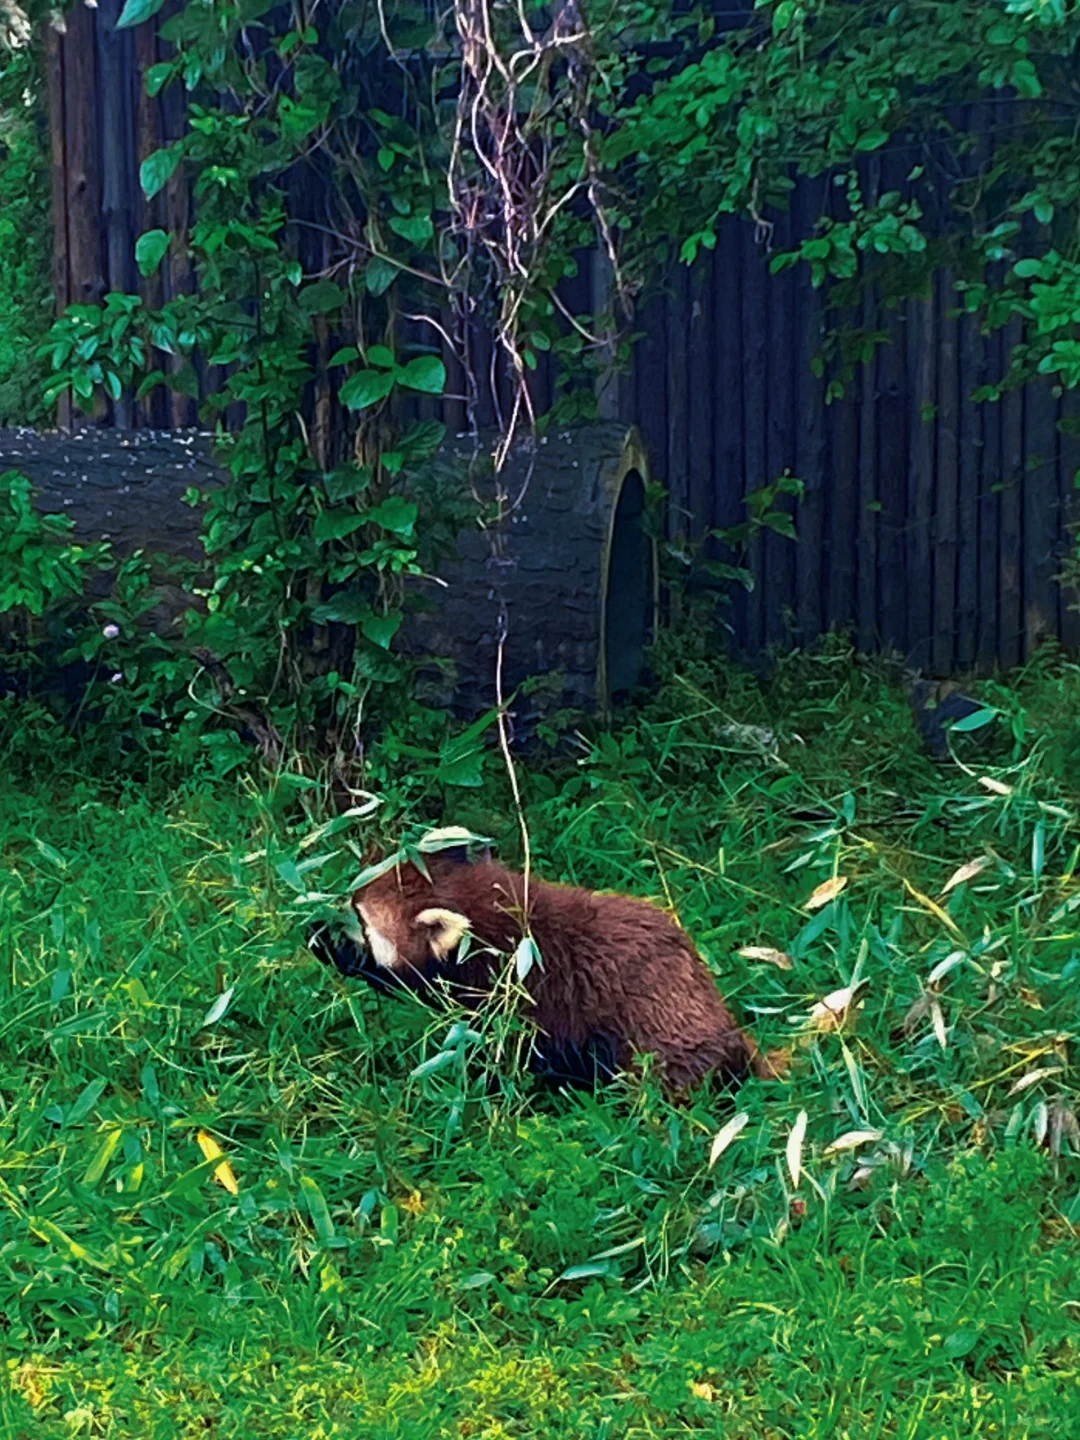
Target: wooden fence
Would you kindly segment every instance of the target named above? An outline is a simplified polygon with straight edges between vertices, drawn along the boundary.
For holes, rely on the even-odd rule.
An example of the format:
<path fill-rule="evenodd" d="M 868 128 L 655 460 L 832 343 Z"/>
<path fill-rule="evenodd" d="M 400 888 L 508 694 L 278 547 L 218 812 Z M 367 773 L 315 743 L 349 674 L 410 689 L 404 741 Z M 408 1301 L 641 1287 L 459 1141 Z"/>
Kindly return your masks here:
<path fill-rule="evenodd" d="M 861 649 L 893 648 L 934 674 L 1019 662 L 1047 635 L 1078 645 L 1080 617 L 1057 579 L 1071 540 L 1080 446 L 1080 406 L 1041 384 L 979 406 L 968 398 L 975 387 L 1002 374 L 1015 332 L 985 337 L 957 311 L 949 277 L 941 276 L 932 302 L 911 303 L 893 324 L 892 340 L 858 376 L 847 398 L 828 407 L 808 364 L 822 331 L 821 297 L 802 270 L 770 276 L 765 246 L 748 223 L 726 220 L 716 250 L 693 269 L 678 268 L 635 323 L 643 332 L 631 372 L 602 395 L 602 410 L 640 426 L 655 475 L 670 487 L 672 530 L 700 534 L 743 518 L 745 495 L 788 469 L 807 484 L 797 515 L 798 543 L 768 534 L 751 556 L 758 584 L 732 606 L 734 641 L 745 651 L 812 640 L 829 627 L 850 627 Z M 56 229 L 55 283 L 60 304 L 142 286 L 151 305 L 187 289 L 193 280 L 177 245 L 159 276 L 140 283 L 134 267 L 134 239 L 155 225 L 182 235 L 189 217 L 189 190 L 179 175 L 149 204 L 139 191 L 138 168 L 145 155 L 183 131 L 182 99 L 171 90 L 150 101 L 141 80 L 163 47 L 151 26 L 115 32 L 121 0 L 101 0 L 97 9 L 76 5 L 49 49 Z M 159 395 L 137 407 L 122 401 L 104 414 L 105 423 L 180 427 L 195 423 L 195 401 Z M 769 241 L 774 252 L 813 228 L 818 191 L 800 187 Z M 589 309 L 601 270 L 586 263 L 575 301 Z M 550 400 L 550 373 L 536 379 L 539 405 Z M 457 425 L 461 408 L 450 404 L 445 418 Z M 481 422 L 492 420 L 491 403 L 482 406 Z"/>

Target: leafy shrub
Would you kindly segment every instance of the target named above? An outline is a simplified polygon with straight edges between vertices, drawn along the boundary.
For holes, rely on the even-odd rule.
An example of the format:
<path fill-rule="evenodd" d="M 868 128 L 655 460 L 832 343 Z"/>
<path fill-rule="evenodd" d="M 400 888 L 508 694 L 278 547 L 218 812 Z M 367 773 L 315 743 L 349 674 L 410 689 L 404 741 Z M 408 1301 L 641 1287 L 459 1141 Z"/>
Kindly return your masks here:
<path fill-rule="evenodd" d="M 46 425 L 50 411 L 43 398 L 44 368 L 36 353 L 51 322 L 49 179 L 43 98 L 43 65 L 39 45 L 8 49 L 0 38 L 0 425 Z"/>

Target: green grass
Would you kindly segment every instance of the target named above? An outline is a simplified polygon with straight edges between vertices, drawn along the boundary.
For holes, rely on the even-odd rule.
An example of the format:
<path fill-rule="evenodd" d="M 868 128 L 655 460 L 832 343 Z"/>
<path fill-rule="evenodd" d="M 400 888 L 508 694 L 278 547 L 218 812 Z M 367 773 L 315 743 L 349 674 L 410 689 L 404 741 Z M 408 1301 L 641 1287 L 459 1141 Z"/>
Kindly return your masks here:
<path fill-rule="evenodd" d="M 294 861 L 336 849 L 348 832 L 314 843 L 295 788 L 190 778 L 169 788 L 50 771 L 0 787 L 0 1430 L 10 1437 L 475 1437 L 919 1439 L 1080 1435 L 1080 1176 L 1071 1057 L 1079 1019 L 1080 671 L 1052 658 L 981 693 L 1002 711 L 985 746 L 958 737 L 959 766 L 930 764 L 899 691 L 837 648 L 784 661 L 766 684 L 682 651 L 648 708 L 612 732 L 528 765 L 521 778 L 541 872 L 651 896 L 675 908 L 764 1042 L 795 1047 L 793 1079 L 670 1108 L 647 1081 L 569 1099 L 533 1095 L 511 1075 L 489 1090 L 475 1041 L 471 1066 L 411 1077 L 443 1041 L 449 1021 L 347 984 L 308 956 Z M 495 759 L 485 787 L 427 802 L 423 816 L 493 833 L 513 860 L 516 828 Z M 814 1005 L 856 975 L 867 982 L 856 1027 L 837 1033 L 806 1030 Z M 386 786 L 385 826 L 395 829 L 422 787 L 407 777 Z M 341 852 L 303 874 L 303 883 L 338 888 L 358 862 Z M 198 1134 L 215 1137 L 236 1175 L 237 1195 L 215 1179 Z M 785 1152 L 799 1111 L 808 1115 L 800 1184 L 794 1189 Z M 749 1121 L 710 1170 L 712 1138 L 738 1108 Z M 924 987 L 929 972 L 960 951 L 938 988 L 940 1038 Z M 804 901 L 833 875 L 848 880 L 836 901 L 810 913 Z M 790 970 L 739 955 L 748 945 L 784 950 Z M 852 1151 L 825 1148 L 851 1130 L 882 1132 Z M 957 867 L 982 856 L 986 867 L 941 897 Z"/>

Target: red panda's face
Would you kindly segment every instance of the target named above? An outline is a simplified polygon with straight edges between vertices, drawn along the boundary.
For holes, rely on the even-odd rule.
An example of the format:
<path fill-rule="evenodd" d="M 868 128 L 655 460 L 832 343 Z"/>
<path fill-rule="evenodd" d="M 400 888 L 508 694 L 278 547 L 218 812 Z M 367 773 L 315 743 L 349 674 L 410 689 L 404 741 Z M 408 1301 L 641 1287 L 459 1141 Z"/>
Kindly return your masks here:
<path fill-rule="evenodd" d="M 354 895 L 353 904 L 364 928 L 372 956 L 377 965 L 404 978 L 411 972 L 426 973 L 452 956 L 470 929 L 468 916 L 439 904 L 436 888 L 411 865 L 379 877 Z"/>

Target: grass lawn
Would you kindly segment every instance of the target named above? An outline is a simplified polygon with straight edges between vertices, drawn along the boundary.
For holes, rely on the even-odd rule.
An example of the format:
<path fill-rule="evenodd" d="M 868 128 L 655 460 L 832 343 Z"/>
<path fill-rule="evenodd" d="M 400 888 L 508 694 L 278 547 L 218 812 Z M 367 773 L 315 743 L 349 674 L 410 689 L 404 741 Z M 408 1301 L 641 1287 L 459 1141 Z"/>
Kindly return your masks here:
<path fill-rule="evenodd" d="M 521 779 L 540 873 L 651 896 L 675 909 L 764 1043 L 794 1046 L 793 1078 L 671 1108 L 647 1081 L 571 1098 L 534 1094 L 511 1076 L 493 1090 L 481 1072 L 485 1041 L 472 1042 L 471 1064 L 411 1073 L 440 1050 L 450 1021 L 343 981 L 307 953 L 298 883 L 337 888 L 358 864 L 347 852 L 301 872 L 295 862 L 336 850 L 348 831 L 319 842 L 295 786 L 202 778 L 134 785 L 68 762 L 0 781 L 0 1432 L 5 1437 L 162 1437 L 647 1440 L 703 1434 L 737 1440 L 1080 1436 L 1080 1139 L 1072 1058 L 1080 1011 L 1080 671 L 1051 658 L 981 695 L 1000 711 L 984 744 L 956 736 L 957 765 L 930 762 L 900 693 L 839 649 L 784 661 L 767 684 L 684 653 L 649 707 L 609 735 L 528 764 Z M 389 789 L 380 824 L 456 822 L 495 836 L 513 862 L 516 828 L 495 757 L 485 786 L 432 799 L 408 776 Z M 819 1002 L 856 981 L 861 1009 L 839 1030 Z M 746 1123 L 709 1165 L 714 1138 L 737 1113 Z"/>

